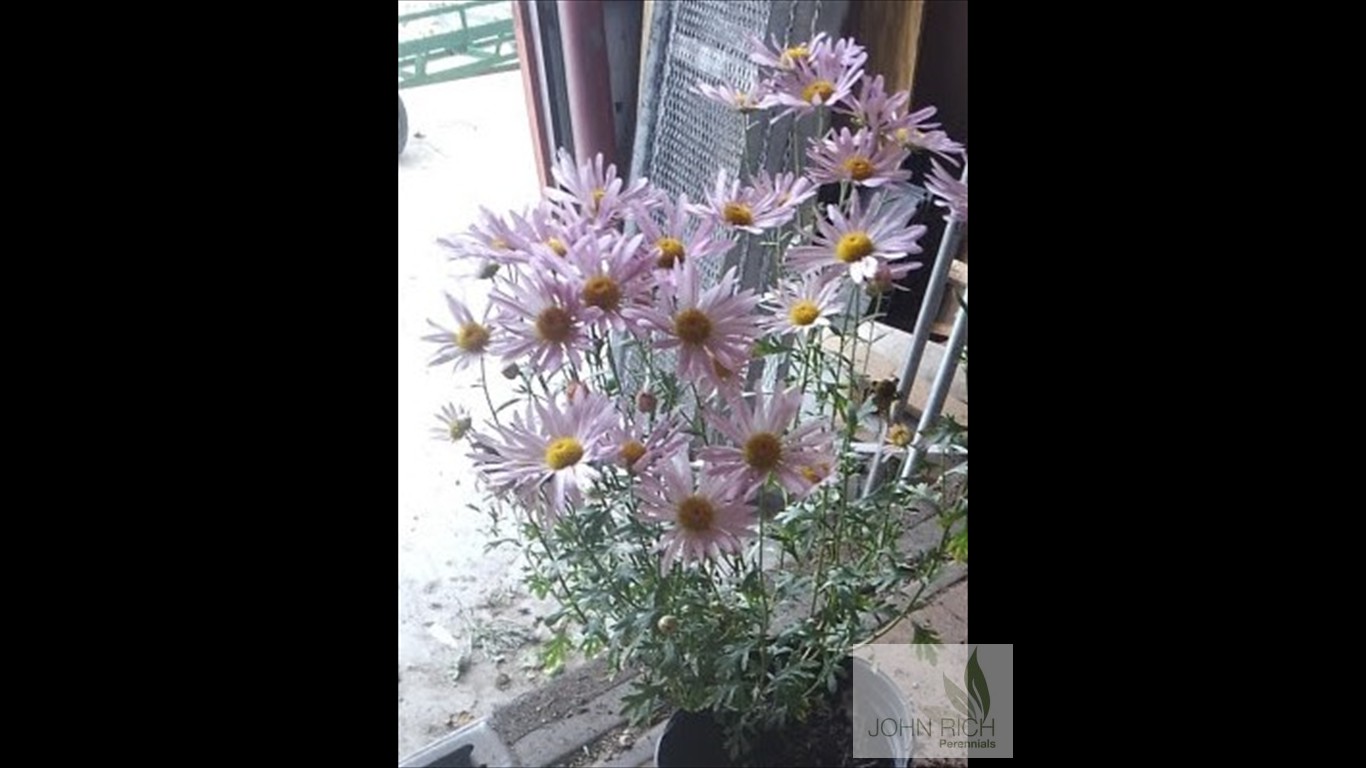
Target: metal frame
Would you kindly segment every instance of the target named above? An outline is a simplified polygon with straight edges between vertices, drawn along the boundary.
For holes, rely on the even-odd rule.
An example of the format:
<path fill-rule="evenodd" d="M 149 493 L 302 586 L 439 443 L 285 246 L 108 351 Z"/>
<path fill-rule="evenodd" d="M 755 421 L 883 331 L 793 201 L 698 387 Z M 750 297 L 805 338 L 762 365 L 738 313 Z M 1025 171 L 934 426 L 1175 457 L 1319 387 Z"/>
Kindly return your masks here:
<path fill-rule="evenodd" d="M 517 69 L 520 65 L 516 46 L 514 24 L 510 12 L 508 18 L 469 27 L 466 12 L 479 6 L 505 5 L 511 10 L 510 0 L 467 0 L 460 2 L 399 16 L 399 25 L 426 18 L 458 19 L 458 28 L 450 32 L 399 42 L 399 89 L 405 89 Z M 450 67 L 434 67 L 429 65 L 458 57 L 473 60 Z"/>

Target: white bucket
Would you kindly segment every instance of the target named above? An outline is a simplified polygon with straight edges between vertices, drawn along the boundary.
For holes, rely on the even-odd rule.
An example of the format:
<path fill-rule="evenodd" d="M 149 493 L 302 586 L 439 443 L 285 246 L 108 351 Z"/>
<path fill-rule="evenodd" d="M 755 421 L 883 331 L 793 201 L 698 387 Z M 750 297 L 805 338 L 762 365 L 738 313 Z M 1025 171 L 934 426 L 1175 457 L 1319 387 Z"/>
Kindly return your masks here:
<path fill-rule="evenodd" d="M 855 656 L 853 660 L 853 683 L 854 753 L 861 758 L 891 758 L 898 768 L 907 766 L 914 747 L 914 715 L 912 707 L 895 681 L 862 658 Z"/>

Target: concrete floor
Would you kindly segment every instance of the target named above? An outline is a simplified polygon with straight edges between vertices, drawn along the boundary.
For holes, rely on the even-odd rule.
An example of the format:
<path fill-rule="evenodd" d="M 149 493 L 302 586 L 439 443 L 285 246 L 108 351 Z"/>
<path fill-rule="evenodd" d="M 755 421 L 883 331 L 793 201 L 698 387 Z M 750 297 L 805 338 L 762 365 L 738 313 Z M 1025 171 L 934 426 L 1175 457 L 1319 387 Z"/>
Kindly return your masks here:
<path fill-rule="evenodd" d="M 507 620 L 528 628 L 546 608 L 523 594 L 517 555 L 510 551 L 484 554 L 486 518 L 464 507 L 478 501 L 464 447 L 432 439 L 430 430 L 443 403 L 467 405 L 478 420 L 488 417 L 476 370 L 453 375 L 450 366 L 427 367 L 434 345 L 423 341 L 427 318 L 450 324 L 442 293 L 447 290 L 482 310 L 487 283 L 452 277 L 457 265 L 448 263 L 433 241 L 440 235 L 463 230 L 473 221 L 481 204 L 498 213 L 535 203 L 540 191 L 519 71 L 401 91 L 410 121 L 410 139 L 399 164 L 398 470 L 399 474 L 399 756 L 406 755 L 466 722 L 490 714 L 494 706 L 533 686 L 536 678 L 521 666 L 535 649 L 529 645 L 499 664 L 477 652 L 455 682 L 451 674 L 476 628 Z M 510 385 L 492 368 L 495 403 L 510 398 Z M 455 647 L 437 638 L 444 628 Z M 509 677 L 501 689 L 496 683 L 501 672 Z"/>

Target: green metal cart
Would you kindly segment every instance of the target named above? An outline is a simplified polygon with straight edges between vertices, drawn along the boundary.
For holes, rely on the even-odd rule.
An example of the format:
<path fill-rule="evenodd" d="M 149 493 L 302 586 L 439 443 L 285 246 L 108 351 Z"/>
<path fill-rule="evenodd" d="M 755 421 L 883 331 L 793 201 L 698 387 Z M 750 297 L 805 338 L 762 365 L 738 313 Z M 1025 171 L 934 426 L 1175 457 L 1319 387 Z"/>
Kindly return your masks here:
<path fill-rule="evenodd" d="M 399 15 L 399 90 L 518 69 L 519 65 L 515 39 L 512 3 L 508 0 L 465 0 L 461 2 L 443 3 L 426 9 Z M 400 94 L 399 101 L 399 155 L 406 145 L 408 129 L 406 110 Z"/>

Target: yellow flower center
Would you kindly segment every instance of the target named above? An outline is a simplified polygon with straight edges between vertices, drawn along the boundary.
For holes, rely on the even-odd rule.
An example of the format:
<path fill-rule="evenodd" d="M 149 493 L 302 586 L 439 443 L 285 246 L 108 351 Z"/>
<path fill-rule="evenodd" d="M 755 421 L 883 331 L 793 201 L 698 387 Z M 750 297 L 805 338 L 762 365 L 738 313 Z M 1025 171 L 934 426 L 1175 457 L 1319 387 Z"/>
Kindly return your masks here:
<path fill-rule="evenodd" d="M 678 313 L 674 318 L 674 332 L 685 343 L 697 345 L 701 344 L 709 338 L 712 327 L 710 319 L 701 310 L 691 308 Z"/>
<path fill-rule="evenodd" d="M 799 45 L 785 49 L 784 56 L 788 59 L 793 60 L 805 58 L 809 55 L 809 51 L 805 44 L 799 44 Z"/>
<path fill-rule="evenodd" d="M 724 205 L 723 210 L 723 218 L 727 223 L 738 226 L 748 226 L 752 225 L 754 220 L 752 211 L 750 207 L 743 203 L 731 202 Z"/>
<path fill-rule="evenodd" d="M 596 212 L 601 201 L 605 194 L 604 190 L 600 188 L 592 190 L 592 210 Z"/>
<path fill-rule="evenodd" d="M 469 431 L 472 421 L 468 418 L 460 418 L 451 422 L 449 428 L 449 434 L 452 441 L 459 441 Z"/>
<path fill-rule="evenodd" d="M 455 335 L 455 342 L 458 347 L 466 352 L 475 353 L 483 352 L 490 338 L 489 329 L 477 323 L 462 324 Z"/>
<path fill-rule="evenodd" d="M 802 92 L 802 98 L 809 103 L 815 104 L 819 95 L 822 104 L 826 104 L 835 91 L 834 86 L 829 80 L 819 79 L 814 81 L 805 87 Z"/>
<path fill-rule="evenodd" d="M 768 472 L 775 468 L 779 463 L 782 457 L 782 448 L 778 437 L 769 432 L 759 432 L 750 437 L 745 444 L 743 449 L 746 462 L 749 466 L 761 472 Z"/>
<path fill-rule="evenodd" d="M 546 242 L 547 246 L 560 257 L 564 257 L 567 252 L 567 248 L 561 240 L 555 237 L 550 237 Z"/>
<path fill-rule="evenodd" d="M 820 316 L 820 308 L 812 301 L 803 299 L 793 304 L 789 311 L 789 317 L 793 324 L 799 326 L 806 326 L 811 324 Z"/>
<path fill-rule="evenodd" d="M 914 129 L 900 128 L 895 131 L 895 136 L 898 142 L 904 146 L 914 146 L 919 144 L 923 139 L 926 134 Z"/>
<path fill-rule="evenodd" d="M 868 159 L 861 156 L 854 156 L 845 160 L 843 164 L 844 168 L 848 171 L 852 179 L 856 181 L 862 181 L 873 175 L 874 171 L 874 166 Z"/>
<path fill-rule="evenodd" d="M 910 444 L 914 433 L 904 424 L 895 424 L 888 430 L 887 441 L 891 444 L 898 447 L 905 447 Z"/>
<path fill-rule="evenodd" d="M 679 240 L 672 237 L 663 237 L 658 240 L 656 244 L 660 251 L 660 255 L 657 261 L 657 266 L 664 269 L 672 269 L 675 264 L 684 260 L 684 244 Z"/>
<path fill-rule="evenodd" d="M 871 254 L 874 250 L 874 244 L 865 232 L 851 232 L 841 237 L 836 245 L 835 252 L 836 258 L 840 261 L 848 264 L 857 262 Z"/>
<path fill-rule="evenodd" d="M 825 464 L 815 466 L 806 465 L 800 468 L 799 472 L 804 479 L 813 484 L 820 482 L 829 474 L 829 465 Z"/>
<path fill-rule="evenodd" d="M 619 286 L 611 277 L 604 275 L 597 275 L 586 280 L 582 293 L 583 301 L 587 304 L 609 312 L 617 310 L 621 299 L 621 291 Z"/>
<path fill-rule="evenodd" d="M 551 442 L 546 450 L 545 455 L 546 464 L 553 470 L 560 470 L 575 464 L 583 457 L 584 449 L 577 439 L 570 437 L 561 437 Z"/>
<path fill-rule="evenodd" d="M 563 308 L 551 306 L 541 311 L 537 318 L 536 323 L 537 332 L 542 340 L 553 343 L 562 343 L 568 340 L 572 333 L 573 317 Z"/>
<path fill-rule="evenodd" d="M 508 250 L 510 246 L 503 238 L 494 238 L 490 243 L 491 247 L 497 250 L 504 251 Z"/>
<path fill-rule="evenodd" d="M 698 533 L 707 531 L 711 529 L 715 514 L 715 510 L 712 504 L 704 497 L 697 495 L 692 495 L 680 502 L 677 508 L 677 522 L 683 528 L 691 532 Z"/>
<path fill-rule="evenodd" d="M 620 455 L 625 461 L 628 467 L 634 465 L 646 452 L 645 446 L 639 442 L 634 440 L 630 440 L 624 444 L 620 450 Z"/>

